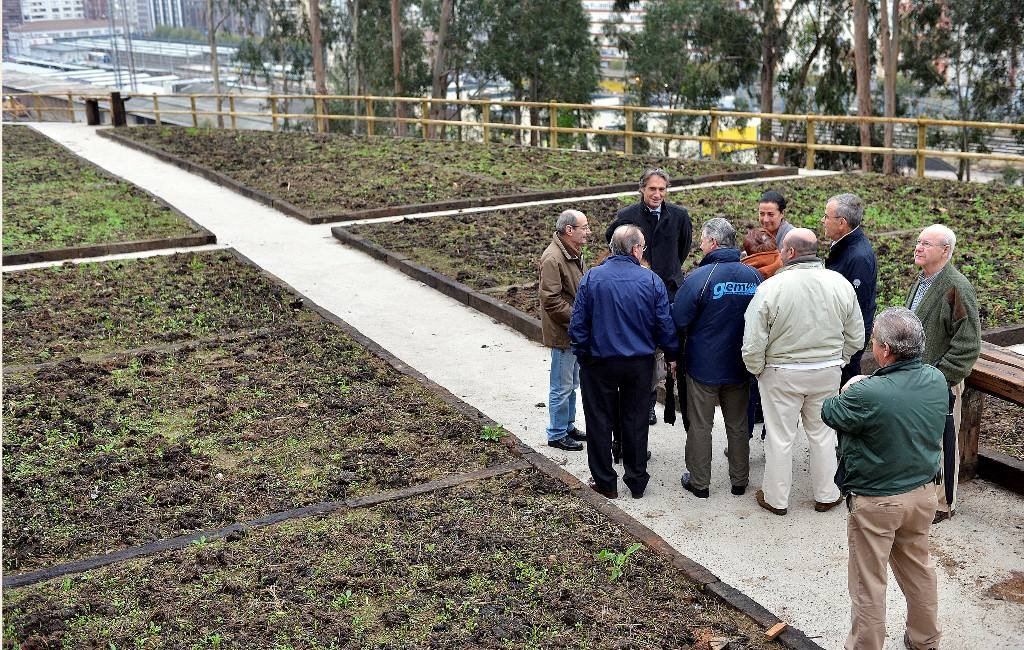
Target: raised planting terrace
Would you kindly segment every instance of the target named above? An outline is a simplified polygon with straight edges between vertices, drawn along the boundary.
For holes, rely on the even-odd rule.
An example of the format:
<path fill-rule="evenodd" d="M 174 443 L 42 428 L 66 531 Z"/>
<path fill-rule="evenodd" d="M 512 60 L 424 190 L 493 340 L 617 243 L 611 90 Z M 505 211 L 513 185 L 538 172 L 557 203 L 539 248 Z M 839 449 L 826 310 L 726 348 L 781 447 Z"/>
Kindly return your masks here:
<path fill-rule="evenodd" d="M 776 647 L 753 622 L 699 589 L 666 559 L 649 550 L 562 485 L 531 468 L 429 494 L 235 533 L 222 540 L 198 540 L 181 550 L 4 592 L 5 645 L 49 643 L 59 647 L 431 648 L 725 648 Z"/>
<path fill-rule="evenodd" d="M 766 170 L 752 165 L 647 156 L 633 156 L 503 145 L 381 137 L 368 138 L 339 135 L 201 129 L 163 126 L 100 131 L 104 135 L 148 151 L 221 182 L 305 220 L 317 222 L 411 213 L 427 210 L 494 204 L 541 193 L 548 198 L 596 193 L 586 188 L 633 187 L 644 167 L 660 166 L 679 179 L 710 175 L 720 179 L 737 174 L 748 177 L 792 173 L 783 169 Z"/>
<path fill-rule="evenodd" d="M 767 188 L 783 192 L 789 203 L 786 215 L 792 223 L 821 232 L 820 221 L 828 198 L 843 192 L 857 193 L 867 205 L 864 229 L 874 245 L 879 262 L 879 308 L 902 303 L 919 270 L 913 264 L 913 250 L 920 228 L 935 222 L 949 224 L 959 235 L 954 261 L 977 289 L 982 326 L 988 328 L 1024 322 L 1024 268 L 1015 249 L 1019 233 L 1024 231 L 1024 189 L 1018 186 L 986 185 L 854 174 L 693 189 L 670 194 L 670 201 L 688 206 L 697 234 L 703 221 L 722 215 L 736 226 L 740 237 L 757 224 L 757 200 Z M 560 211 L 570 206 L 586 213 L 594 233 L 585 253 L 590 264 L 598 262 L 608 253 L 602 237 L 616 210 L 637 198 L 624 198 L 530 207 L 334 228 L 338 237 L 389 259 L 389 263 L 410 272 L 409 262 L 434 271 L 477 292 L 524 313 L 505 321 L 528 335 L 539 337 L 539 324 L 525 321 L 538 318 L 537 265 L 541 253 L 551 240 L 554 221 Z M 988 397 L 982 443 L 1024 460 L 1024 409 Z M 695 247 L 683 267 L 688 270 L 698 262 L 702 253 Z M 466 302 L 478 308 L 488 308 L 475 298 Z M 501 319 L 501 312 L 490 309 L 487 313 Z M 822 242 L 822 256 L 826 251 L 827 240 Z M 430 284 L 432 278 L 416 276 Z M 363 242 L 378 248 L 371 251 Z"/>
<path fill-rule="evenodd" d="M 214 242 L 215 238 L 183 215 L 147 192 L 112 176 L 28 127 L 3 125 L 3 251 L 5 264 L 99 255 L 122 251 L 197 245 Z"/>
<path fill-rule="evenodd" d="M 901 304 L 918 271 L 913 264 L 913 247 L 920 229 L 932 223 L 946 223 L 959 233 L 954 261 L 977 289 L 983 328 L 1024 322 L 1024 267 L 1016 250 L 1017 235 L 1024 230 L 1024 187 L 988 185 L 910 178 L 893 178 L 871 174 L 840 175 L 693 189 L 670 194 L 669 201 L 687 206 L 694 221 L 695 247 L 683 268 L 688 271 L 701 258 L 696 246 L 700 224 L 716 216 L 726 217 L 736 227 L 740 237 L 757 225 L 757 200 L 766 189 L 780 190 L 790 203 L 786 214 L 791 223 L 821 232 L 820 222 L 828 198 L 843 192 L 857 193 L 867 204 L 864 228 L 874 245 L 879 261 L 879 306 Z M 587 214 L 594 232 L 587 250 L 591 263 L 605 254 L 604 231 L 617 210 L 636 198 L 617 199 L 530 207 L 343 227 L 348 231 L 479 290 L 536 283 L 539 257 L 551 239 L 554 221 L 560 211 L 572 206 Z M 514 303 L 536 316 L 538 306 L 535 289 L 529 300 L 519 291 Z M 822 240 L 822 255 L 827 251 L 827 240 Z"/>

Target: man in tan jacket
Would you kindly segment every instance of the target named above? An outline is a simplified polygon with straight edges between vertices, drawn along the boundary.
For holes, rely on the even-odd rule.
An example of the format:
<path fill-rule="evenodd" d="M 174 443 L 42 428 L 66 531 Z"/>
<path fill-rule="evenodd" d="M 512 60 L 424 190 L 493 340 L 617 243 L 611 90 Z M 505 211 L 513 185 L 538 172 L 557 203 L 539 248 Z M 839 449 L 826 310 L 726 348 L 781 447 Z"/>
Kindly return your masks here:
<path fill-rule="evenodd" d="M 815 234 L 808 229 L 796 228 L 786 236 L 780 253 L 784 262 L 782 269 L 759 286 L 746 311 L 742 353 L 745 366 L 758 380 L 768 434 L 765 443 L 766 462 L 762 489 L 755 494 L 759 505 L 777 515 L 787 514 L 792 477 L 792 454 L 798 423 L 802 420 L 810 451 L 810 467 L 816 511 L 825 512 L 843 501 L 834 480 L 837 467 L 835 431 L 824 424 L 821 418 L 822 402 L 838 393 L 841 369 L 864 344 L 863 318 L 852 285 L 840 274 L 824 268 L 824 262 L 816 256 L 818 243 Z"/>
<path fill-rule="evenodd" d="M 587 435 L 575 427 L 576 391 L 579 386 L 579 365 L 570 347 L 568 328 L 578 287 L 584 270 L 582 250 L 591 232 L 585 215 L 581 211 L 569 209 L 562 212 L 555 222 L 555 231 L 551 243 L 541 256 L 539 287 L 543 344 L 551 349 L 551 359 L 548 402 L 549 420 L 547 435 L 549 446 L 568 451 L 581 451 Z"/>

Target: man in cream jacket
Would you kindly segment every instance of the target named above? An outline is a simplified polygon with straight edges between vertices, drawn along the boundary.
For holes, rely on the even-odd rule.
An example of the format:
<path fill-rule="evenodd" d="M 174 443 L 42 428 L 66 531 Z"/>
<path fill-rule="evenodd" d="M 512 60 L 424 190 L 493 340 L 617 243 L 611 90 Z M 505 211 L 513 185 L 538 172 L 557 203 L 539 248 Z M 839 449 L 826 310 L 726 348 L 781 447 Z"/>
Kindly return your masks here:
<path fill-rule="evenodd" d="M 835 431 L 822 422 L 821 410 L 824 400 L 838 393 L 842 366 L 849 362 L 853 354 L 864 348 L 864 323 L 853 287 L 841 274 L 824 268 L 824 263 L 817 255 L 818 241 L 812 230 L 800 228 L 787 233 L 780 253 L 785 265 L 771 278 L 761 284 L 746 311 L 742 355 L 747 370 L 758 378 L 768 435 L 765 441 L 766 462 L 762 488 L 755 495 L 760 506 L 777 515 L 787 514 L 792 480 L 792 454 L 798 423 L 802 421 L 810 452 L 810 467 L 816 511 L 825 513 L 843 500 L 834 481 L 837 465 Z"/>

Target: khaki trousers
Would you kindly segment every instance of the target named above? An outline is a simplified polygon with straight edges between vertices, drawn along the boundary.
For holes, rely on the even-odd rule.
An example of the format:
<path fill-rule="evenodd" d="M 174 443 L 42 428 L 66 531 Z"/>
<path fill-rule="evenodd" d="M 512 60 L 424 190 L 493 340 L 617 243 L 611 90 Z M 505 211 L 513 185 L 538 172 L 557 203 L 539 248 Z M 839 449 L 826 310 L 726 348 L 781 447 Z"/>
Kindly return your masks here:
<path fill-rule="evenodd" d="M 758 378 L 767 435 L 765 442 L 765 468 L 762 488 L 766 502 L 776 508 L 787 509 L 792 481 L 792 456 L 798 425 L 802 421 L 810 452 L 810 472 L 815 500 L 822 503 L 833 503 L 841 497 L 834 480 L 838 464 L 836 453 L 837 442 L 836 433 L 821 420 L 821 410 L 824 400 L 838 393 L 841 369 L 839 365 L 827 368 L 800 370 L 767 367 Z"/>
<path fill-rule="evenodd" d="M 955 397 L 955 401 L 952 413 L 956 440 L 955 461 L 955 472 L 953 477 L 942 476 L 942 481 L 935 486 L 937 502 L 937 510 L 949 512 L 956 509 L 957 499 L 958 478 L 960 463 L 959 439 L 961 426 L 962 402 L 964 387 L 964 381 L 949 388 Z M 953 487 L 953 503 L 949 504 L 946 499 L 944 482 L 951 479 Z M 940 455 L 940 458 L 944 457 L 945 449 Z"/>
<path fill-rule="evenodd" d="M 747 408 L 749 400 L 749 382 L 721 385 L 707 385 L 696 381 L 687 374 L 687 407 L 690 424 L 687 434 L 685 449 L 685 465 L 691 476 L 690 481 L 692 486 L 698 489 L 708 488 L 711 477 L 712 443 L 712 431 L 716 404 L 720 403 L 726 430 L 730 481 L 733 486 L 747 486 L 749 481 L 749 443 L 747 417 Z"/>
<path fill-rule="evenodd" d="M 885 639 L 887 568 L 889 564 L 907 602 L 906 635 L 915 649 L 937 648 L 941 635 L 938 619 L 937 579 L 933 562 L 929 554 L 929 532 L 936 505 L 936 497 L 933 484 L 929 483 L 907 493 L 885 497 L 849 495 L 848 537 L 849 551 L 848 584 L 851 601 L 851 629 L 845 644 L 846 650 L 882 650 Z"/>

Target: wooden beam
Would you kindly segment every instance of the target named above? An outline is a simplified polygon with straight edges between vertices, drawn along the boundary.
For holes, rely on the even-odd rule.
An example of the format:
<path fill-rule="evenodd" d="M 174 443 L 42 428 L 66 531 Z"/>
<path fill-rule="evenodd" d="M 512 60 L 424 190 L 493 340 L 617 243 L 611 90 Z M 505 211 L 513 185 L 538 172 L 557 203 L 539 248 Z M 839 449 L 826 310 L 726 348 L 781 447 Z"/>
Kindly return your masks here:
<path fill-rule="evenodd" d="M 968 385 L 984 392 L 1007 400 L 1024 407 L 1024 369 L 984 358 L 979 358 L 967 380 Z"/>
<path fill-rule="evenodd" d="M 1024 356 L 1016 353 L 1003 347 L 982 341 L 980 358 L 986 360 L 1010 366 L 1019 369 L 1024 370 Z"/>

